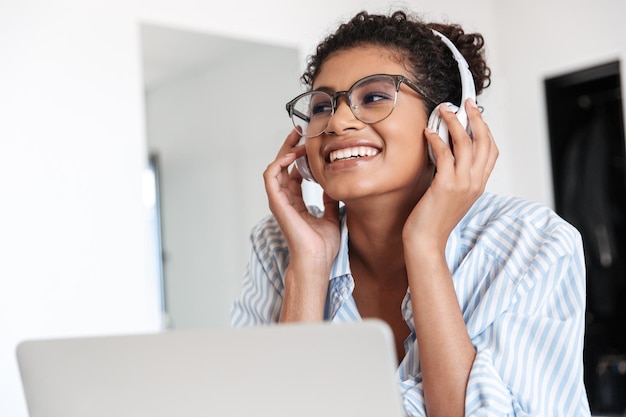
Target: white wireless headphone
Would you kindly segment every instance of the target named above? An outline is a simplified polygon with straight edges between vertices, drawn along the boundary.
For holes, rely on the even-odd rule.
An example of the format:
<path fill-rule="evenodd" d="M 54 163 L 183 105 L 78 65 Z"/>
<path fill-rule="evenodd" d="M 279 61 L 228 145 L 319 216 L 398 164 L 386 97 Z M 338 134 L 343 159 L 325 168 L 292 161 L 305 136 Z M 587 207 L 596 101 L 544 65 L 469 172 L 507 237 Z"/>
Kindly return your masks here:
<path fill-rule="evenodd" d="M 438 31 L 431 29 L 433 33 L 441 39 L 451 51 L 458 65 L 460 75 L 462 91 L 461 94 L 461 101 L 458 106 L 448 102 L 441 103 L 435 107 L 430 116 L 428 122 L 428 127 L 438 133 L 444 142 L 449 145 L 449 136 L 448 127 L 441 117 L 440 112 L 440 107 L 446 105 L 455 113 L 457 118 L 471 137 L 471 132 L 466 111 L 464 105 L 467 99 L 471 99 L 476 101 L 476 91 L 473 77 L 466 60 L 453 43 L 446 37 Z M 436 158 L 429 144 L 428 149 L 430 158 L 436 163 Z"/>
<path fill-rule="evenodd" d="M 461 95 L 461 101 L 458 106 L 449 102 L 444 102 L 437 105 L 429 116 L 428 123 L 428 127 L 438 133 L 444 142 L 449 145 L 449 134 L 447 125 L 443 120 L 440 114 L 440 107 L 446 105 L 455 113 L 457 118 L 465 129 L 471 135 L 467 114 L 464 105 L 465 101 L 469 98 L 476 101 L 476 94 L 474 80 L 468 64 L 464 57 L 452 42 L 446 37 L 438 31 L 431 29 L 434 34 L 440 38 L 451 51 L 458 65 L 460 76 L 462 90 Z M 304 179 L 315 182 L 306 155 L 297 159 L 295 165 L 298 170 Z M 433 162 L 436 163 L 436 159 L 430 145 L 428 145 L 428 153 Z M 303 143 L 304 139 L 303 137 L 299 143 Z"/>

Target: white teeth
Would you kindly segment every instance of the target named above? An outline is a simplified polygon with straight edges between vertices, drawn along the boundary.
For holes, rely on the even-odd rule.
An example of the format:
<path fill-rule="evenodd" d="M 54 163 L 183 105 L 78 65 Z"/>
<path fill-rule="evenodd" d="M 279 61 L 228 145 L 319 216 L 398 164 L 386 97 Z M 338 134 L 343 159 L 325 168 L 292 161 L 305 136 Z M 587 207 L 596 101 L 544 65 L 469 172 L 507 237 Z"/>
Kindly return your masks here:
<path fill-rule="evenodd" d="M 353 158 L 371 156 L 378 154 L 378 150 L 374 148 L 370 147 L 362 146 L 347 148 L 331 152 L 330 157 L 331 162 L 338 160 L 343 160 Z"/>

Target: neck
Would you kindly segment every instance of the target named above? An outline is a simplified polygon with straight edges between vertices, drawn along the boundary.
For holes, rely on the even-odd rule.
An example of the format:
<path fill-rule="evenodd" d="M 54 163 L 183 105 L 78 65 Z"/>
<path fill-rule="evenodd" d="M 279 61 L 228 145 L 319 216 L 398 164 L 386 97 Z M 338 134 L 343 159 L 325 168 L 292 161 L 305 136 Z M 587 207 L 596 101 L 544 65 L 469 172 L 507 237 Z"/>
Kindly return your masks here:
<path fill-rule="evenodd" d="M 352 263 L 357 262 L 374 276 L 379 277 L 400 276 L 396 274 L 388 274 L 392 271 L 405 270 L 402 231 L 406 220 L 419 198 L 414 201 L 404 202 L 384 201 L 373 201 L 369 197 L 367 201 L 346 203 L 347 216 L 346 220 L 349 232 L 349 247 L 350 259 Z"/>

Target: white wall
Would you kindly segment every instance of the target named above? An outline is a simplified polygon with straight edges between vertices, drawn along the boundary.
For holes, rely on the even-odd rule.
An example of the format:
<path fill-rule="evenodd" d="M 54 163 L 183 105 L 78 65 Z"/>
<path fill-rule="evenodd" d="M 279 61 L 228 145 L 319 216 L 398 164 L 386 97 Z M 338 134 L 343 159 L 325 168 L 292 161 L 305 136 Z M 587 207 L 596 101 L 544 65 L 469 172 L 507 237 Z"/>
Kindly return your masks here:
<path fill-rule="evenodd" d="M 145 21 L 296 47 L 304 54 L 339 17 L 369 6 L 383 7 L 387 2 L 351 0 L 321 0 L 314 3 L 276 0 L 259 1 L 141 0 L 130 2 L 119 0 L 0 0 L 0 267 L 0 416 L 26 416 L 14 355 L 15 344 L 23 338 L 153 330 L 160 327 L 154 283 L 146 272 L 145 218 L 140 195 L 141 172 L 145 165 L 145 142 L 138 23 Z M 503 154 L 490 185 L 493 189 L 551 203 L 550 182 L 541 82 L 547 74 L 624 56 L 626 33 L 618 19 L 626 14 L 622 0 L 564 1 L 527 0 L 523 2 L 483 0 L 479 2 L 418 0 L 410 2 L 433 18 L 448 17 L 485 33 L 496 72 L 493 89 L 486 94 L 483 105 Z"/>
<path fill-rule="evenodd" d="M 140 76 L 135 22 L 131 16 L 100 13 L 87 7 L 43 1 L 0 2 L 0 204 L 0 416 L 26 416 L 15 360 L 15 344 L 25 338 L 146 331 L 158 329 L 160 325 L 156 287 L 146 274 L 145 216 L 141 200 L 141 177 L 145 156 Z"/>

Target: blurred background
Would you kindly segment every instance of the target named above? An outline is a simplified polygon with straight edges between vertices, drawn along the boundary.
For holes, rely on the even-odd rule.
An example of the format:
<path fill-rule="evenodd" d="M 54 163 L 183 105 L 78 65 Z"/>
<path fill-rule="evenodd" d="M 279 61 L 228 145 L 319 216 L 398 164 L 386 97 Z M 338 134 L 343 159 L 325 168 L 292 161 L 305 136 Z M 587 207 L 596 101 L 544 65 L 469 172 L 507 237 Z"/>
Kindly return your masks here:
<path fill-rule="evenodd" d="M 228 327 L 230 306 L 237 295 L 248 256 L 248 232 L 268 211 L 261 174 L 292 127 L 283 104 L 302 91 L 298 78 L 308 54 L 337 23 L 363 9 L 385 12 L 403 6 L 422 14 L 425 20 L 455 22 L 485 35 L 488 61 L 493 71 L 492 86 L 478 99 L 502 153 L 487 188 L 492 192 L 521 196 L 551 206 L 583 232 L 588 266 L 588 303 L 586 357 L 586 377 L 594 411 L 619 413 L 626 409 L 625 252 L 626 176 L 624 166 L 622 62 L 626 54 L 626 4 L 621 0 L 496 1 L 429 0 L 396 2 L 356 0 L 304 2 L 281 0 L 151 0 L 0 0 L 0 416 L 26 417 L 14 347 L 25 339 L 160 331 L 165 328 Z M 319 195 L 313 185 L 305 189 L 308 201 L 315 205 Z"/>

